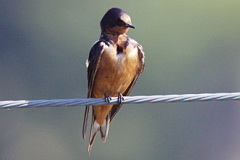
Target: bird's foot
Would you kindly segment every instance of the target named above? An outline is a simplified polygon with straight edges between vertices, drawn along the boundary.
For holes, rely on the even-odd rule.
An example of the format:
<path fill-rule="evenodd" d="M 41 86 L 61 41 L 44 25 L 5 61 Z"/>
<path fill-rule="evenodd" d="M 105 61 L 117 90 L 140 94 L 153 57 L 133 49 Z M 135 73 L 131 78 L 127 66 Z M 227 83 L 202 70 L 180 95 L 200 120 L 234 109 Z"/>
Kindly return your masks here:
<path fill-rule="evenodd" d="M 104 95 L 105 102 L 111 103 L 110 102 L 112 99 L 109 95 L 105 94 Z"/>
<path fill-rule="evenodd" d="M 120 104 L 124 102 L 124 98 L 122 94 L 120 92 L 118 95 L 118 101 Z"/>

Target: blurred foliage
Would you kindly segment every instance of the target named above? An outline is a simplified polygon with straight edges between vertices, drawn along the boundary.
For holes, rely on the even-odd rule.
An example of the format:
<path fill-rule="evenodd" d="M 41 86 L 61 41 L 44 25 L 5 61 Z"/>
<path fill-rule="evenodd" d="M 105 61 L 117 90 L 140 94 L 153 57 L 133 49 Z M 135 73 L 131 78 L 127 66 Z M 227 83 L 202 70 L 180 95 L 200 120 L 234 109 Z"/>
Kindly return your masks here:
<path fill-rule="evenodd" d="M 176 94 L 184 93 L 233 92 L 240 90 L 240 20 L 240 0 L 230 0 L 174 1 L 170 0 L 130 1 L 125 0 L 117 2 L 106 0 L 101 1 L 63 0 L 20 0 L 0 0 L 0 94 L 0 100 L 37 99 L 45 99 L 86 97 L 87 87 L 85 62 L 92 44 L 99 38 L 100 31 L 99 22 L 106 11 L 112 7 L 119 7 L 126 11 L 131 17 L 136 29 L 130 30 L 128 34 L 142 44 L 146 53 L 146 68 L 131 94 L 133 95 Z M 125 105 L 111 124 L 109 137 L 106 144 L 102 144 L 98 136 L 91 155 L 87 155 L 87 140 L 81 140 L 81 129 L 84 107 L 64 108 L 25 109 L 8 111 L 0 110 L 0 159 L 22 160 L 31 159 L 38 160 L 47 159 L 51 160 L 80 159 L 137 159 L 175 159 L 182 160 L 191 159 L 200 160 L 204 159 L 219 160 L 239 159 L 240 133 L 239 102 L 213 102 L 209 103 L 185 103 Z"/>

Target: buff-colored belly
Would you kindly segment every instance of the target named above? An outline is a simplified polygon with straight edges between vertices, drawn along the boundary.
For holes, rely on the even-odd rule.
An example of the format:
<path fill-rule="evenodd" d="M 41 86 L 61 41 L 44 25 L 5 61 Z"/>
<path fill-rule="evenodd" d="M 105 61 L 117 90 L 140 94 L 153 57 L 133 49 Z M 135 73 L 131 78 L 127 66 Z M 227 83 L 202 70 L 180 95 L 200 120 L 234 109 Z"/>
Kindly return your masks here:
<path fill-rule="evenodd" d="M 101 98 L 107 95 L 111 97 L 116 97 L 119 93 L 123 94 L 129 86 L 133 80 L 136 75 L 139 68 L 139 60 L 137 52 L 137 48 L 132 50 L 135 51 L 130 54 L 120 53 L 118 54 L 106 51 L 102 54 L 98 70 L 96 74 L 93 88 L 92 93 L 92 97 L 99 98 Z M 112 107 L 112 105 L 99 105 L 97 106 L 93 106 L 95 116 L 97 121 L 100 125 L 103 124 L 103 123 Z"/>
<path fill-rule="evenodd" d="M 139 67 L 139 63 L 138 56 L 128 56 L 123 53 L 119 53 L 122 55 L 118 55 L 104 54 L 102 55 L 98 70 L 96 74 L 95 80 L 93 88 L 93 92 L 92 92 L 94 97 L 103 97 L 104 95 L 105 94 L 113 97 L 118 95 L 118 93 L 124 93 L 136 75 Z"/>

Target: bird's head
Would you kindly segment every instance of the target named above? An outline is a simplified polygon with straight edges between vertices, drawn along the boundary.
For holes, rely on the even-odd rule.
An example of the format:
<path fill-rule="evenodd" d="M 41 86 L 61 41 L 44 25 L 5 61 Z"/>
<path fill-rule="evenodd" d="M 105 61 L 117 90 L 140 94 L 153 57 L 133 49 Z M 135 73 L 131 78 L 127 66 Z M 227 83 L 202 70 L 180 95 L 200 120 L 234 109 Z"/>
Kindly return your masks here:
<path fill-rule="evenodd" d="M 113 8 L 109 10 L 108 10 L 106 14 L 103 17 L 100 23 L 102 32 L 104 32 L 110 34 L 115 34 L 119 35 L 124 34 L 130 29 L 128 28 L 135 28 L 131 22 L 131 18 L 130 17 L 127 13 L 122 10 L 118 8 Z"/>

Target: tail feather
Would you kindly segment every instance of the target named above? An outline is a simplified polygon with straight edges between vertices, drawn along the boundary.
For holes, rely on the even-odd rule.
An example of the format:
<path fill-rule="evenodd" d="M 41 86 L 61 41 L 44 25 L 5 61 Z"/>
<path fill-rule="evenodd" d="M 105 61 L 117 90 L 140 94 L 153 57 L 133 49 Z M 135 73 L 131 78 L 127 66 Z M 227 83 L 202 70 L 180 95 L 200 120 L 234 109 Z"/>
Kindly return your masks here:
<path fill-rule="evenodd" d="M 103 124 L 102 124 L 100 128 L 101 136 L 102 141 L 104 141 L 105 142 L 107 138 L 109 129 L 110 120 L 110 116 L 108 115 Z"/>
<path fill-rule="evenodd" d="M 83 139 L 87 138 L 86 137 L 87 123 L 88 119 L 88 115 L 90 106 L 86 106 L 85 109 L 84 118 L 82 132 Z"/>
<path fill-rule="evenodd" d="M 95 118 L 93 118 L 91 127 L 90 136 L 88 148 L 88 153 L 90 154 L 94 141 L 96 137 L 96 135 L 100 128 L 100 126 L 95 120 Z"/>
<path fill-rule="evenodd" d="M 90 137 L 89 141 L 88 150 L 89 154 L 90 154 L 94 141 L 96 137 L 97 132 L 100 131 L 101 135 L 102 142 L 103 141 L 105 142 L 107 138 L 109 129 L 110 117 L 109 115 L 108 115 L 105 120 L 103 124 L 101 125 L 100 125 L 97 123 L 95 118 L 94 117 L 93 115 L 91 129 L 90 133 Z"/>

